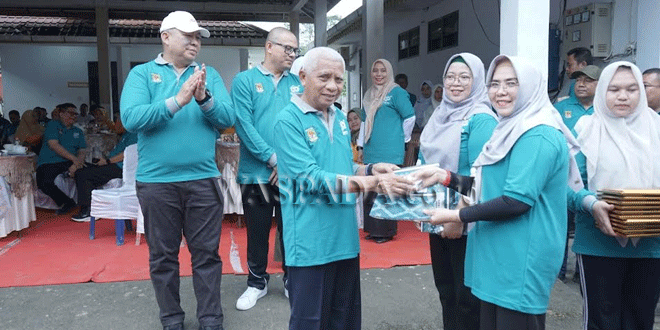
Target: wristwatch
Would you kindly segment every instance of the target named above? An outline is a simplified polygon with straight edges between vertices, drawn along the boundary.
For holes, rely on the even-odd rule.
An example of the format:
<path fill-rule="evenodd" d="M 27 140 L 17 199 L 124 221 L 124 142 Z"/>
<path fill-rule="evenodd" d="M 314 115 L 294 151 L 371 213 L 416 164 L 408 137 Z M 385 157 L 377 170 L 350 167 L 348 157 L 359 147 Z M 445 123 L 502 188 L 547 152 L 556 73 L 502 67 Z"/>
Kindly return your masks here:
<path fill-rule="evenodd" d="M 205 97 L 200 101 L 196 100 L 197 104 L 201 105 L 208 101 L 212 96 L 207 88 L 205 91 Z"/>

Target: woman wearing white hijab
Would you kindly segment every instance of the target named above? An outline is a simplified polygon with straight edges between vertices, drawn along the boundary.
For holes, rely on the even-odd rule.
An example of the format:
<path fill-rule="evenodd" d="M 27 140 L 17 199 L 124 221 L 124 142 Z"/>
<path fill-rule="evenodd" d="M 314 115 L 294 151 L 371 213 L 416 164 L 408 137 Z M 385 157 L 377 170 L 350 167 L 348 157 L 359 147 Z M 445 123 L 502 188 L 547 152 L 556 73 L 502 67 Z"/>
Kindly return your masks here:
<path fill-rule="evenodd" d="M 425 110 L 424 115 L 424 119 L 423 126 L 425 127 L 433 114 L 435 110 L 440 104 L 443 98 L 443 84 L 437 84 L 433 87 L 432 92 L 431 105 Z"/>
<path fill-rule="evenodd" d="M 576 229 L 573 250 L 578 256 L 585 313 L 585 329 L 653 329 L 654 315 L 660 292 L 660 237 L 628 239 L 615 234 L 607 216 L 602 216 L 594 220 L 593 214 L 607 215 L 606 211 L 614 207 L 596 199 L 594 193 L 601 189 L 620 189 L 633 188 L 660 189 L 660 118 L 648 106 L 640 71 L 634 64 L 627 62 L 616 62 L 607 66 L 601 74 L 595 93 L 593 115 L 582 117 L 574 127 L 583 153 L 578 158 L 584 181 L 590 193 L 569 194 L 569 207 L 576 212 Z"/>
<path fill-rule="evenodd" d="M 414 110 L 410 102 L 409 94 L 394 82 L 392 66 L 388 60 L 378 59 L 373 63 L 371 73 L 372 85 L 365 93 L 363 99 L 363 106 L 366 116 L 364 128 L 359 135 L 364 136 L 363 155 L 364 164 L 385 163 L 400 165 L 404 164 L 404 143 L 409 141 L 415 121 Z M 365 213 L 364 230 L 370 234 L 365 237 L 379 243 L 390 241 L 397 231 L 397 221 L 375 219 L 369 216 L 370 211 L 376 195 L 371 193 L 365 197 Z"/>
<path fill-rule="evenodd" d="M 439 103 L 436 110 L 422 132 L 420 140 L 420 148 L 423 159 L 427 163 L 439 164 L 442 168 L 469 177 L 472 164 L 479 154 L 483 146 L 488 140 L 497 124 L 497 120 L 488 100 L 483 62 L 470 52 L 453 55 L 446 64 L 443 77 L 446 93 Z M 444 329 L 479 329 L 479 306 L 479 302 L 464 284 L 464 260 L 467 241 L 463 223 L 446 224 L 440 234 L 430 233 L 429 238 L 433 275 L 443 309 L 442 310 Z M 456 208 L 455 203 L 444 207 Z M 445 191 L 455 196 L 452 189 Z"/>
<path fill-rule="evenodd" d="M 474 228 L 469 232 L 465 262 L 465 283 L 481 302 L 480 322 L 482 329 L 545 329 L 545 315 L 551 292 L 563 259 L 567 221 L 566 217 L 567 183 L 576 191 L 582 187 L 578 169 L 573 156 L 578 150 L 577 143 L 548 99 L 545 81 L 539 71 L 530 63 L 522 58 L 499 55 L 491 63 L 487 77 L 489 99 L 501 120 L 473 165 L 474 180 L 445 170 L 427 170 L 418 172 L 417 179 L 424 179 L 423 186 L 440 182 L 465 194 L 470 193 L 472 200 L 480 203 L 460 210 L 438 209 L 428 210 L 432 224 L 474 222 Z"/>
<path fill-rule="evenodd" d="M 429 80 L 424 80 L 420 86 L 420 90 L 421 92 L 420 96 L 416 101 L 414 108 L 416 118 L 415 125 L 415 129 L 421 131 L 424 126 L 424 114 L 426 110 L 432 103 L 432 89 L 433 83 Z"/>

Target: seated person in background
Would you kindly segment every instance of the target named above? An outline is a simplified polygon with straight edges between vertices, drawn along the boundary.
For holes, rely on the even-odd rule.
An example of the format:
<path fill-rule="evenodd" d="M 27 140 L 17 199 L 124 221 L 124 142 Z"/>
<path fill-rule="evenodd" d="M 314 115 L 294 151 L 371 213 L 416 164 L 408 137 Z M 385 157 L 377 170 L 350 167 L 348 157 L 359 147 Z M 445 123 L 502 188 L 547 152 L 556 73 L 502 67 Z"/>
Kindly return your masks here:
<path fill-rule="evenodd" d="M 9 133 L 11 125 L 11 124 L 8 120 L 1 116 L 0 117 L 0 143 L 3 145 L 7 143 L 12 143 L 14 142 L 9 140 Z"/>
<path fill-rule="evenodd" d="M 80 206 L 80 212 L 72 217 L 72 221 L 85 222 L 90 221 L 90 216 L 91 194 L 93 190 L 105 184 L 112 179 L 117 178 L 122 178 L 124 151 L 127 146 L 137 143 L 137 134 L 131 132 L 125 131 L 120 140 L 113 150 L 107 156 L 102 158 L 92 166 L 88 166 L 81 169 L 75 173 L 75 178 L 78 196 L 78 203 Z M 122 121 L 118 120 L 119 124 Z"/>
<path fill-rule="evenodd" d="M 60 115 L 63 108 L 63 107 L 68 104 L 59 104 L 61 105 L 57 105 L 53 111 L 51 113 L 51 120 L 61 121 L 61 119 Z"/>
<path fill-rule="evenodd" d="M 37 119 L 41 126 L 45 127 L 46 125 L 50 120 L 47 116 L 47 111 L 45 108 L 41 107 L 35 107 L 34 109 Z"/>
<path fill-rule="evenodd" d="M 84 103 L 80 105 L 80 113 L 76 121 L 76 124 L 83 126 L 83 127 L 89 124 L 89 122 L 93 120 L 93 118 L 88 112 L 88 108 L 87 104 Z"/>
<path fill-rule="evenodd" d="M 118 134 L 124 134 L 126 131 L 124 127 L 122 121 L 121 123 L 120 113 L 121 112 L 117 111 L 114 113 L 114 117 L 116 118 L 114 122 L 115 128 L 115 132 Z"/>
<path fill-rule="evenodd" d="M 10 137 L 11 136 L 16 134 L 15 133 L 19 125 L 20 121 L 20 113 L 16 110 L 11 110 L 8 115 L 11 125 L 9 132 Z"/>
<path fill-rule="evenodd" d="M 644 71 L 643 76 L 643 81 L 645 89 L 645 93 L 647 97 L 648 106 L 654 111 L 660 115 L 660 68 L 652 68 Z"/>
<path fill-rule="evenodd" d="M 47 126 L 44 135 L 44 144 L 38 159 L 36 174 L 38 188 L 52 199 L 60 207 L 55 214 L 63 214 L 75 207 L 76 203 L 57 187 L 54 182 L 56 177 L 60 174 L 68 171 L 70 176 L 74 176 L 76 171 L 80 169 L 84 166 L 85 151 L 86 145 L 84 134 L 81 130 L 73 125 L 78 114 L 76 110 L 76 106 L 70 103 L 62 104 L 61 121 L 55 120 L 51 120 Z"/>
<path fill-rule="evenodd" d="M 115 131 L 115 126 L 113 122 L 109 118 L 104 108 L 96 105 L 92 107 L 91 112 L 93 119 L 90 123 L 93 125 L 98 126 L 98 130 L 104 130 Z"/>
<path fill-rule="evenodd" d="M 21 145 L 28 147 L 29 150 L 38 154 L 41 148 L 42 140 L 44 134 L 45 128 L 38 123 L 38 110 L 28 110 L 23 113 L 21 121 L 16 131 L 15 136 L 19 141 Z"/>

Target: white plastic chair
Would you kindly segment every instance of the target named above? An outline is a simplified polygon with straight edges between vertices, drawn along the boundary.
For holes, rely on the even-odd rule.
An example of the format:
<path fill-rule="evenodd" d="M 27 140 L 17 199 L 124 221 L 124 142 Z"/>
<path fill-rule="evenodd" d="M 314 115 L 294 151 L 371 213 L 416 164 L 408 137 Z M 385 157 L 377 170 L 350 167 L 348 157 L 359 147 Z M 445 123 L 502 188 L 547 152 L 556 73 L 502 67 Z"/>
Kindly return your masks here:
<path fill-rule="evenodd" d="M 144 220 L 136 194 L 135 183 L 135 177 L 138 163 L 137 144 L 127 146 L 124 152 L 122 185 L 118 188 L 104 189 L 97 189 L 92 191 L 91 207 L 90 214 L 90 240 L 93 240 L 95 235 L 95 220 L 100 218 L 115 219 L 116 243 L 119 246 L 124 244 L 124 229 L 126 225 L 130 225 L 130 221 L 133 219 L 137 220 L 136 237 L 136 245 L 139 245 L 141 233 L 144 233 Z"/>

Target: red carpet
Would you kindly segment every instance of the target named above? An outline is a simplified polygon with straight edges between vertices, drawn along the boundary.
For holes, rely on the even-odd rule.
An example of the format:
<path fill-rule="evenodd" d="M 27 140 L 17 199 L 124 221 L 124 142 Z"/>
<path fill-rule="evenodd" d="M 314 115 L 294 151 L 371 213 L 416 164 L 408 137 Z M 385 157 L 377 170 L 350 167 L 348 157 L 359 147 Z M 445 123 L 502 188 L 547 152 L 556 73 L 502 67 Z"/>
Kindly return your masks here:
<path fill-rule="evenodd" d="M 56 216 L 54 212 L 37 209 L 37 220 L 19 234 L 15 232 L 0 240 L 0 287 L 5 287 L 92 282 L 107 282 L 149 279 L 148 264 L 148 249 L 144 238 L 139 246 L 135 246 L 135 232 L 126 233 L 124 246 L 115 246 L 114 221 L 106 220 L 96 221 L 96 240 L 89 240 L 89 224 L 72 222 L 69 216 Z M 412 222 L 399 222 L 399 231 L 394 240 L 384 244 L 378 244 L 361 238 L 361 267 L 366 268 L 387 268 L 395 266 L 429 264 L 428 235 L 419 231 Z M 238 228 L 236 224 L 224 221 L 220 244 L 220 255 L 223 261 L 223 273 L 234 274 L 247 274 L 246 252 L 246 235 L 245 228 Z M 186 246 L 180 250 L 180 271 L 182 276 L 191 276 L 190 255 Z M 273 261 L 272 250 L 268 270 L 271 273 L 281 272 L 281 264 Z M 271 248 L 274 240 L 275 227 L 271 232 Z M 232 253 L 232 235 L 235 246 Z M 360 232 L 362 238 L 366 235 Z"/>

